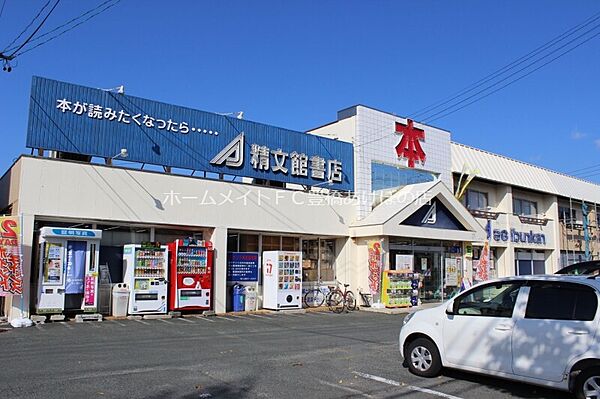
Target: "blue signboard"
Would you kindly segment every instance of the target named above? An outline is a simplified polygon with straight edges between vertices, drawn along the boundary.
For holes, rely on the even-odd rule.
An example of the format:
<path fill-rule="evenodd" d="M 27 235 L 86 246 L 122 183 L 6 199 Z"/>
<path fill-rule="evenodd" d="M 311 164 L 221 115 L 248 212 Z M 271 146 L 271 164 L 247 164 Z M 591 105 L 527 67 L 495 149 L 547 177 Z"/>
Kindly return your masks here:
<path fill-rule="evenodd" d="M 227 281 L 246 282 L 254 282 L 258 281 L 259 256 L 258 253 L 250 252 L 229 252 L 227 260 Z"/>
<path fill-rule="evenodd" d="M 64 236 L 83 237 L 94 237 L 97 235 L 92 231 L 87 230 L 67 229 L 63 229 L 55 228 L 51 230 L 54 235 Z"/>
<path fill-rule="evenodd" d="M 28 129 L 26 145 L 31 148 L 39 148 L 113 159 L 125 147 L 130 161 L 307 185 L 328 184 L 327 188 L 353 191 L 353 144 L 268 125 L 126 95 L 42 78 L 34 77 L 32 83 Z"/>

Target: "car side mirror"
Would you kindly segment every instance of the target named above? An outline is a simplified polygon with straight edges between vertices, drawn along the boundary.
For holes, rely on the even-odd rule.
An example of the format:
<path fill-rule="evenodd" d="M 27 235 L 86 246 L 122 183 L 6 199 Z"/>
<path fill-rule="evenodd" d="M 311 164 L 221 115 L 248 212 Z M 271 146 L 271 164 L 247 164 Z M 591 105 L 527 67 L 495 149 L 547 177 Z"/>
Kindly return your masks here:
<path fill-rule="evenodd" d="M 454 309 L 454 301 L 450 301 L 447 306 L 445 313 L 448 315 L 453 315 L 455 314 Z"/>

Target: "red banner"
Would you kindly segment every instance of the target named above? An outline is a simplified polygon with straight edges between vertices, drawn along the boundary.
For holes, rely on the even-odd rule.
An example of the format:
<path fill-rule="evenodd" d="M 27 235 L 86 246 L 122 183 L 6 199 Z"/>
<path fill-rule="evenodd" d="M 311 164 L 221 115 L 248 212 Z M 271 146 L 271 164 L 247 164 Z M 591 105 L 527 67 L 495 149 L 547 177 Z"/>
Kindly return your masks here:
<path fill-rule="evenodd" d="M 0 217 L 0 296 L 17 295 L 22 295 L 23 291 L 23 280 L 21 264 L 20 231 L 19 217 Z"/>
<path fill-rule="evenodd" d="M 374 297 L 378 294 L 380 290 L 382 267 L 382 254 L 381 243 L 378 241 L 370 241 L 368 244 L 368 255 L 369 277 L 369 286 L 371 293 Z"/>

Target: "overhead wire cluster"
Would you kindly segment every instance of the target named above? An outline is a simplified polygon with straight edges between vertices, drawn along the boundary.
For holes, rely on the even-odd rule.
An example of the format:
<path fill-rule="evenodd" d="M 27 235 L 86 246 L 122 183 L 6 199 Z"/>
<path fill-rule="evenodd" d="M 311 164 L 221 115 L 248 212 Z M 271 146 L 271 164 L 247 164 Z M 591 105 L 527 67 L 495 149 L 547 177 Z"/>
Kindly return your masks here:
<path fill-rule="evenodd" d="M 464 88 L 445 98 L 414 112 L 409 115 L 412 119 L 416 119 L 426 123 L 430 123 L 448 116 L 497 92 L 517 82 L 556 60 L 562 57 L 591 40 L 600 35 L 600 11 L 587 19 L 524 55 Z"/>
<path fill-rule="evenodd" d="M 409 114 L 407 118 L 423 123 L 431 123 L 455 113 L 521 80 L 567 54 L 600 35 L 600 11 L 590 17 L 529 52 L 447 97 Z M 379 141 L 396 134 L 392 131 L 389 136 L 384 136 L 354 146 L 359 147 Z"/>
<path fill-rule="evenodd" d="M 42 34 L 36 36 L 46 21 L 61 1 L 57 0 L 29 36 L 19 44 L 17 44 L 19 40 L 38 20 L 52 1 L 48 0 L 31 21 L 21 32 L 18 36 L 9 43 L 0 53 L 0 59 L 3 64 L 3 70 L 9 72 L 12 70 L 11 62 L 18 57 L 55 39 L 74 29 L 93 18 L 118 4 L 122 0 L 107 0 L 83 13 L 78 16 L 67 21 Z M 2 9 L 5 7 L 3 3 Z"/>

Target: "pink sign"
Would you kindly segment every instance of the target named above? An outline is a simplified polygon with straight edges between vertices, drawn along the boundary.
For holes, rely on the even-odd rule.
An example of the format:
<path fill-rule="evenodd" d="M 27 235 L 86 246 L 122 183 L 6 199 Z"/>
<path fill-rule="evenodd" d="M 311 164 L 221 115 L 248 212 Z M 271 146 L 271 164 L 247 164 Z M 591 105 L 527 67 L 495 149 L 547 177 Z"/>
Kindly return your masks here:
<path fill-rule="evenodd" d="M 95 297 L 96 293 L 95 290 L 95 277 L 91 275 L 86 275 L 85 277 L 84 288 L 84 302 L 85 306 L 94 306 L 95 302 Z"/>

